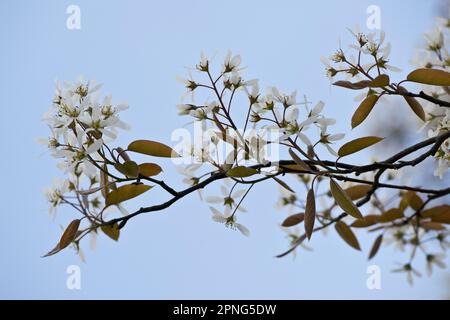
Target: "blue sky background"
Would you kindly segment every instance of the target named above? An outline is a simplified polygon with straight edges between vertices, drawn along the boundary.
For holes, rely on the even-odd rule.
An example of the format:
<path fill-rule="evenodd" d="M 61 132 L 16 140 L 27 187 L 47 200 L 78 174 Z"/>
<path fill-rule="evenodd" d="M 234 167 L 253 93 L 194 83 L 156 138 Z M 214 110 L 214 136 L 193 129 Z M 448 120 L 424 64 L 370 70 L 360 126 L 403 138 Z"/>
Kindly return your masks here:
<path fill-rule="evenodd" d="M 155 139 L 169 144 L 172 130 L 186 124 L 186 119 L 177 117 L 175 107 L 184 89 L 175 81 L 175 76 L 186 73 L 184 67 L 197 63 L 200 51 L 222 57 L 228 48 L 241 54 L 249 76 L 261 78 L 262 86 L 276 85 L 286 91 L 297 89 L 312 101 L 323 100 L 327 103 L 326 114 L 338 118 L 337 132 L 349 132 L 349 118 L 355 107 L 351 93 L 330 86 L 318 57 L 334 53 L 340 37 L 345 44 L 350 38 L 346 29 L 358 24 L 365 29 L 366 9 L 372 3 L 381 7 L 382 27 L 393 44 L 392 63 L 406 71 L 424 30 L 431 28 L 438 1 L 217 1 L 0 1 L 0 32 L 2 44 L 0 66 L 1 117 L 0 122 L 2 181 L 1 185 L 0 264 L 0 298 L 65 299 L 92 298 L 157 299 L 191 298 L 196 299 L 234 298 L 277 299 L 339 298 L 373 299 L 389 298 L 444 298 L 448 292 L 448 271 L 436 272 L 432 278 L 421 278 L 413 288 L 407 285 L 404 275 L 390 274 L 395 261 L 404 261 L 388 247 L 370 263 L 366 259 L 373 238 L 358 232 L 365 252 L 360 254 L 342 243 L 332 231 L 327 237 L 320 235 L 313 237 L 314 252 L 301 252 L 295 261 L 290 257 L 280 260 L 273 257 L 287 247 L 285 236 L 277 226 L 286 215 L 276 212 L 274 205 L 278 191 L 274 185 L 258 185 L 245 203 L 250 212 L 241 220 L 253 231 L 248 239 L 213 222 L 208 209 L 194 194 L 161 213 L 144 215 L 130 222 L 124 230 L 118 244 L 100 235 L 96 251 L 92 253 L 85 242 L 87 263 L 81 263 L 70 249 L 46 260 L 39 257 L 54 245 L 60 234 L 59 224 L 65 224 L 74 217 L 69 210 L 61 210 L 54 221 L 49 218 L 42 190 L 55 177 L 60 175 L 53 160 L 34 139 L 48 134 L 47 127 L 40 120 L 53 98 L 54 79 L 74 79 L 80 74 L 104 83 L 103 94 L 112 93 L 115 101 L 129 100 L 131 108 L 121 117 L 132 125 L 132 131 L 124 133 L 117 142 L 125 145 L 135 138 Z M 366 289 L 366 267 L 374 262 L 382 269 L 382 291 Z M 82 273 L 82 289 L 73 291 L 66 288 L 66 267 L 78 263 Z M 81 30 L 68 30 L 66 9 L 72 3 L 81 7 Z M 162 194 L 153 191 L 147 201 L 162 202 Z M 361 126 L 347 137 L 362 135 L 367 128 Z M 165 178 L 173 182 L 180 182 L 168 172 Z M 411 127 L 416 128 L 419 124 L 411 117 Z"/>

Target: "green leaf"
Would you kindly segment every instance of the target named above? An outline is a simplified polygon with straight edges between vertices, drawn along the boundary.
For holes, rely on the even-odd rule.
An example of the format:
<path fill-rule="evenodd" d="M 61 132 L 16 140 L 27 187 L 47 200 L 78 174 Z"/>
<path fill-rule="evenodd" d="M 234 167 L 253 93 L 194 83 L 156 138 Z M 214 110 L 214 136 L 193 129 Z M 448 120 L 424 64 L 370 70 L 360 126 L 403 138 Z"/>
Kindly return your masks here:
<path fill-rule="evenodd" d="M 364 149 L 377 143 L 384 139 L 379 137 L 373 136 L 368 136 L 366 137 L 358 138 L 351 141 L 345 144 L 339 149 L 338 154 L 341 157 L 349 155 Z"/>
<path fill-rule="evenodd" d="M 166 157 L 170 158 L 179 157 L 181 156 L 177 153 L 170 147 L 164 144 L 158 142 L 147 140 L 136 140 L 129 145 L 127 149 L 131 151 L 152 156 L 161 157 Z"/>
<path fill-rule="evenodd" d="M 441 86 L 450 86 L 450 73 L 442 70 L 436 69 L 425 68 L 421 68 L 413 71 L 406 77 L 408 81 L 430 85 Z"/>
<path fill-rule="evenodd" d="M 359 219 L 364 219 L 364 218 L 358 208 L 356 207 L 347 194 L 333 179 L 330 179 L 330 190 L 336 202 L 339 206 L 343 210 L 348 214 L 353 217 Z"/>
<path fill-rule="evenodd" d="M 116 241 L 118 241 L 120 235 L 120 231 L 119 227 L 117 223 L 110 225 L 105 225 L 101 226 L 101 229 L 107 236 Z"/>
<path fill-rule="evenodd" d="M 257 170 L 253 168 L 242 166 L 237 166 L 227 171 L 226 175 L 230 177 L 235 177 L 242 178 L 251 176 L 257 173 Z"/>
<path fill-rule="evenodd" d="M 377 253 L 378 252 L 381 245 L 382 244 L 383 236 L 381 233 L 375 240 L 372 247 L 368 258 L 369 260 L 373 258 Z"/>
<path fill-rule="evenodd" d="M 285 219 L 282 224 L 283 227 L 291 227 L 296 225 L 300 223 L 304 220 L 304 213 L 299 213 L 290 216 Z"/>
<path fill-rule="evenodd" d="M 106 206 L 115 205 L 120 203 L 138 196 L 152 188 L 152 186 L 148 186 L 143 184 L 131 184 L 125 185 L 120 187 L 115 190 L 111 191 L 108 195 L 106 199 Z"/>
<path fill-rule="evenodd" d="M 364 99 L 355 112 L 352 117 L 351 123 L 352 127 L 353 128 L 354 128 L 361 124 L 367 117 L 370 113 L 377 102 L 380 96 L 371 94 Z"/>
<path fill-rule="evenodd" d="M 408 91 L 404 88 L 400 86 L 399 85 L 398 90 L 398 91 L 403 94 L 404 94 L 403 97 L 409 106 L 416 115 L 423 121 L 427 120 L 426 119 L 425 113 L 423 108 L 419 102 L 413 97 L 407 96 Z"/>
<path fill-rule="evenodd" d="M 385 74 L 381 74 L 375 78 L 369 83 L 369 87 L 373 88 L 380 87 L 384 87 L 389 85 L 390 84 L 390 80 L 389 76 Z"/>
<path fill-rule="evenodd" d="M 345 189 L 345 191 L 351 200 L 357 200 L 362 198 L 366 196 L 368 192 L 372 189 L 372 186 L 370 185 L 366 185 L 360 184 L 362 185 L 355 185 Z"/>
<path fill-rule="evenodd" d="M 316 214 L 315 196 L 312 188 L 308 191 L 307 195 L 305 212 L 304 216 L 304 220 L 305 232 L 308 239 L 309 241 L 311 237 L 313 232 Z"/>
<path fill-rule="evenodd" d="M 335 223 L 335 228 L 340 237 L 348 244 L 352 247 L 357 250 L 361 250 L 360 247 L 359 243 L 355 235 L 351 229 L 343 222 L 339 221 Z"/>
<path fill-rule="evenodd" d="M 157 175 L 162 172 L 162 168 L 157 164 L 153 163 L 143 163 L 138 166 L 139 168 L 139 174 L 148 177 Z"/>
<path fill-rule="evenodd" d="M 139 174 L 139 168 L 136 162 L 132 161 L 126 161 L 122 164 L 118 162 L 114 164 L 115 169 L 124 175 L 129 178 L 137 178 Z"/>

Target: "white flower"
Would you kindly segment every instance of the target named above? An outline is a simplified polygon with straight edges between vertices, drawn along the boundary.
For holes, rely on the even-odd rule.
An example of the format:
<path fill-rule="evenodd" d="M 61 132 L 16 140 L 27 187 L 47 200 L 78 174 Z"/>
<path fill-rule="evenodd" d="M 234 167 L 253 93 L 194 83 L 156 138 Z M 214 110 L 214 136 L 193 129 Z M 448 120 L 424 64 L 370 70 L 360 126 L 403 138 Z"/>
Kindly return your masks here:
<path fill-rule="evenodd" d="M 213 214 L 212 219 L 216 222 L 221 223 L 230 228 L 239 230 L 244 236 L 249 236 L 250 234 L 249 230 L 244 226 L 241 224 L 236 222 L 236 216 L 231 214 L 230 212 L 221 213 L 220 211 L 212 207 L 210 207 L 210 211 L 211 210 Z"/>
<path fill-rule="evenodd" d="M 54 179 L 51 187 L 45 188 L 43 192 L 48 201 L 50 205 L 49 209 L 49 213 L 54 213 L 55 210 L 58 205 L 62 202 L 64 195 L 65 194 L 69 191 L 69 187 L 70 183 L 68 180 L 58 179 Z"/>
<path fill-rule="evenodd" d="M 296 99 L 297 93 L 297 91 L 293 91 L 290 95 L 286 94 L 280 93 L 278 89 L 275 87 L 269 87 L 267 90 L 270 95 L 273 96 L 274 100 L 282 104 L 285 108 L 298 104 Z"/>
<path fill-rule="evenodd" d="M 227 73 L 235 71 L 240 71 L 239 67 L 241 63 L 241 56 L 239 55 L 232 56 L 232 54 L 231 50 L 228 50 L 227 54 L 224 60 L 223 69 L 222 73 Z"/>
<path fill-rule="evenodd" d="M 205 201 L 212 204 L 221 204 L 230 209 L 232 209 L 236 207 L 237 199 L 241 198 L 245 193 L 247 191 L 240 189 L 242 190 L 234 190 L 231 192 L 230 188 L 230 184 L 228 180 L 225 180 L 224 183 L 226 185 L 222 185 L 220 189 L 222 194 L 222 196 L 210 196 L 206 197 Z M 236 209 L 243 212 L 246 212 L 246 209 L 241 206 L 240 206 Z"/>
<path fill-rule="evenodd" d="M 186 115 L 190 114 L 190 111 L 193 110 L 194 106 L 189 104 L 179 104 L 175 107 L 178 109 L 178 115 Z"/>
<path fill-rule="evenodd" d="M 194 173 L 203 165 L 201 164 L 189 164 L 191 165 L 183 166 L 177 166 L 176 169 L 178 173 L 182 174 L 185 178 L 183 178 L 182 182 L 188 185 L 193 186 L 199 183 L 199 177 Z"/>
<path fill-rule="evenodd" d="M 427 273 L 430 277 L 432 274 L 433 265 L 435 265 L 440 268 L 443 269 L 447 268 L 446 267 L 445 260 L 445 254 L 429 254 L 426 256 L 427 266 Z"/>
<path fill-rule="evenodd" d="M 421 277 L 421 273 L 414 269 L 410 263 L 408 263 L 399 268 L 392 270 L 392 272 L 405 272 L 407 275 L 407 280 L 410 285 L 413 285 L 413 275 L 417 277 Z"/>

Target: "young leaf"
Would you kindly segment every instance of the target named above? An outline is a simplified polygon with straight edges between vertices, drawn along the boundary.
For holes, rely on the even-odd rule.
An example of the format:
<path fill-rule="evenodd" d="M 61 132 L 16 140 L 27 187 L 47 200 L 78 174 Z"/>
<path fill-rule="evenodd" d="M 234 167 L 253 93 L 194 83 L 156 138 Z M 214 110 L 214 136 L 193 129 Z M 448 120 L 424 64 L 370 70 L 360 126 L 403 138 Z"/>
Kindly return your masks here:
<path fill-rule="evenodd" d="M 440 223 L 431 221 L 429 222 L 421 221 L 423 222 L 420 222 L 421 227 L 422 227 L 426 230 L 430 230 L 439 231 L 447 229 Z"/>
<path fill-rule="evenodd" d="M 310 171 L 312 169 L 301 159 L 300 158 L 290 147 L 288 151 L 294 161 L 302 170 L 306 171 Z"/>
<path fill-rule="evenodd" d="M 361 250 L 360 247 L 359 243 L 355 235 L 351 229 L 343 222 L 339 221 L 335 223 L 335 228 L 340 237 L 349 245 L 357 250 Z"/>
<path fill-rule="evenodd" d="M 61 250 L 67 247 L 76 237 L 80 223 L 80 219 L 76 219 L 71 222 L 65 230 L 59 242 L 59 249 Z"/>
<path fill-rule="evenodd" d="M 354 83 L 347 81 L 340 80 L 333 83 L 333 85 L 343 87 L 348 89 L 357 90 L 363 89 L 368 87 L 371 83 L 371 81 L 369 80 L 364 80 Z"/>
<path fill-rule="evenodd" d="M 450 73 L 442 70 L 436 69 L 425 68 L 421 68 L 413 71 L 406 77 L 408 81 L 430 85 L 441 86 L 450 86 Z"/>
<path fill-rule="evenodd" d="M 379 219 L 379 216 L 377 215 L 368 215 L 363 218 L 365 219 L 361 219 L 354 221 L 351 225 L 351 227 L 356 228 L 365 228 L 373 225 L 377 223 Z"/>
<path fill-rule="evenodd" d="M 368 136 L 366 137 L 358 138 L 351 141 L 345 144 L 339 149 L 338 154 L 341 157 L 349 155 L 364 149 L 377 143 L 384 139 L 379 137 L 373 136 Z"/>
<path fill-rule="evenodd" d="M 257 173 L 257 170 L 253 168 L 242 166 L 237 166 L 227 171 L 226 175 L 230 177 L 235 177 L 242 178 L 251 176 Z"/>
<path fill-rule="evenodd" d="M 107 195 L 109 192 L 109 181 L 107 172 L 107 166 L 105 163 L 103 166 L 103 170 L 101 170 L 100 175 L 100 181 L 101 193 L 104 199 L 105 198 L 106 200 Z"/>
<path fill-rule="evenodd" d="M 143 175 L 141 176 L 149 177 L 157 175 L 161 172 L 162 172 L 162 168 L 157 164 L 153 163 L 143 163 L 138 166 L 139 168 L 139 174 Z"/>
<path fill-rule="evenodd" d="M 354 185 L 344 190 L 352 201 L 360 199 L 367 195 L 367 194 L 372 188 L 372 186 L 370 185 L 365 185 L 362 184 L 358 185 Z"/>
<path fill-rule="evenodd" d="M 399 85 L 398 90 L 401 94 L 406 94 L 403 97 L 409 106 L 416 115 L 423 121 L 427 120 L 426 119 L 425 113 L 423 108 L 419 102 L 413 97 L 410 97 L 406 95 L 409 92 L 404 88 L 400 86 Z"/>
<path fill-rule="evenodd" d="M 115 169 L 127 177 L 132 178 L 137 178 L 139 174 L 139 168 L 136 162 L 132 161 L 126 161 L 122 164 L 118 162 L 114 164 Z"/>
<path fill-rule="evenodd" d="M 367 117 L 377 102 L 380 96 L 371 94 L 363 100 L 353 115 L 352 118 L 351 122 L 352 128 L 354 128 L 361 124 Z"/>
<path fill-rule="evenodd" d="M 450 224 L 450 211 L 445 211 L 447 212 L 440 212 L 433 215 L 431 221 L 434 222 L 446 224 Z"/>
<path fill-rule="evenodd" d="M 293 193 L 295 193 L 295 191 L 290 187 L 289 186 L 289 185 L 280 179 L 279 179 L 276 177 L 272 177 L 274 180 L 284 188 L 289 191 Z"/>
<path fill-rule="evenodd" d="M 339 206 L 343 210 L 348 214 L 353 217 L 357 219 L 364 219 L 364 218 L 358 208 L 356 207 L 347 194 L 333 179 L 330 179 L 330 190 L 336 202 Z"/>
<path fill-rule="evenodd" d="M 403 212 L 399 209 L 397 208 L 391 208 L 382 214 L 379 218 L 379 222 L 384 223 L 391 222 L 398 219 L 403 218 L 404 216 Z"/>
<path fill-rule="evenodd" d="M 304 213 L 299 213 L 290 216 L 285 219 L 282 224 L 283 227 L 291 227 L 296 225 L 300 223 L 304 220 Z"/>
<path fill-rule="evenodd" d="M 382 244 L 383 236 L 381 233 L 375 240 L 372 247 L 368 258 L 369 260 L 373 258 L 377 253 L 378 252 L 381 245 Z"/>
<path fill-rule="evenodd" d="M 107 236 L 116 241 L 118 241 L 120 234 L 120 230 L 117 223 L 116 223 L 112 225 L 105 225 L 101 226 L 101 229 Z"/>
<path fill-rule="evenodd" d="M 161 157 L 180 157 L 180 155 L 176 153 L 173 149 L 166 145 L 158 142 L 147 140 L 137 140 L 131 143 L 130 143 L 127 149 L 131 151 L 152 156 Z"/>
<path fill-rule="evenodd" d="M 67 247 L 77 237 L 78 233 L 78 229 L 80 224 L 80 219 L 75 219 L 77 220 L 74 220 L 68 225 L 55 248 L 54 248 L 42 257 L 47 257 L 55 254 Z"/>
<path fill-rule="evenodd" d="M 389 76 L 385 74 L 381 74 L 375 78 L 369 83 L 369 87 L 373 88 L 380 87 L 384 87 L 389 85 L 390 84 L 390 80 Z"/>
<path fill-rule="evenodd" d="M 421 212 L 421 217 L 426 218 L 431 218 L 435 216 L 436 215 L 442 215 L 440 214 L 446 215 L 450 215 L 450 205 L 440 205 L 435 207 L 427 209 Z"/>
<path fill-rule="evenodd" d="M 125 185 L 120 187 L 115 190 L 111 191 L 108 195 L 106 199 L 106 206 L 115 205 L 120 203 L 138 196 L 152 188 L 152 186 L 148 186 L 143 184 L 131 184 Z"/>
<path fill-rule="evenodd" d="M 403 198 L 406 201 L 410 207 L 417 211 L 418 210 L 422 207 L 423 203 L 422 199 L 414 192 L 413 191 L 410 191 L 406 192 Z"/>
<path fill-rule="evenodd" d="M 308 239 L 309 241 L 311 237 L 313 232 L 316 214 L 315 197 L 313 189 L 310 189 L 307 194 L 306 205 L 304 217 L 305 232 Z"/>

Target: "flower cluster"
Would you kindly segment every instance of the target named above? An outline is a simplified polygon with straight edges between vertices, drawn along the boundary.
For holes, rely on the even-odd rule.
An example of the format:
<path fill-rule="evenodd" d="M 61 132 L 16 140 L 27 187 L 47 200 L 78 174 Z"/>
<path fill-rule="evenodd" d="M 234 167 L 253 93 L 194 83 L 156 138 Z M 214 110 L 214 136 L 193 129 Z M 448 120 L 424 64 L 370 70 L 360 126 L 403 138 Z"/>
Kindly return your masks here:
<path fill-rule="evenodd" d="M 437 18 L 437 26 L 432 30 L 424 35 L 425 41 L 424 49 L 419 50 L 412 63 L 419 67 L 432 68 L 450 71 L 450 58 L 448 50 L 450 35 L 449 19 Z M 450 112 L 449 108 L 443 108 L 431 102 L 427 102 L 424 107 L 427 113 L 426 122 L 423 127 L 426 131 L 429 137 L 434 137 L 445 131 L 450 130 Z M 438 165 L 433 174 L 442 178 L 450 166 L 450 138 L 442 144 L 435 157 L 438 161 Z M 435 86 L 423 86 L 422 90 L 427 94 L 443 101 L 450 101 L 450 93 L 447 87 Z"/>
<path fill-rule="evenodd" d="M 118 116 L 121 111 L 128 108 L 127 102 L 113 105 L 111 95 L 100 99 L 99 94 L 100 85 L 95 85 L 93 81 L 84 82 L 81 77 L 74 83 L 66 81 L 63 85 L 56 83 L 56 92 L 51 108 L 44 114 L 44 120 L 50 128 L 51 134 L 49 138 L 40 138 L 39 142 L 48 146 L 52 156 L 60 160 L 58 166 L 68 176 L 67 180 L 57 181 L 53 188 L 44 190 L 52 210 L 61 203 L 64 198 L 64 194 L 70 191 L 81 189 L 82 177 L 88 178 L 88 187 L 91 188 L 100 182 L 100 171 L 98 167 L 104 153 L 103 149 L 106 143 L 116 139 L 117 129 L 128 129 L 128 125 L 121 121 Z M 92 204 L 97 208 L 99 204 L 98 200 L 92 200 Z"/>

